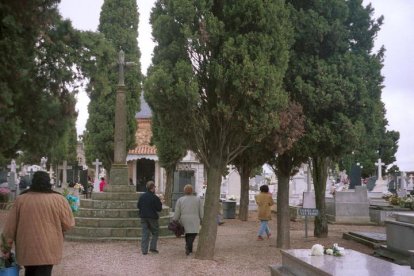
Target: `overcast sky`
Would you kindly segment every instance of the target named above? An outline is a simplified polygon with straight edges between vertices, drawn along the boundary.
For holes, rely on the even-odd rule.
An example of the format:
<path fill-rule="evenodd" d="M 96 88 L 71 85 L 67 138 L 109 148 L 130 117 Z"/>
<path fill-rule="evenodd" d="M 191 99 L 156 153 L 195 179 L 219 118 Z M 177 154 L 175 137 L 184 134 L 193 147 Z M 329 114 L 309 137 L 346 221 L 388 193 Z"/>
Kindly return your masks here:
<path fill-rule="evenodd" d="M 397 164 L 402 171 L 414 171 L 414 148 L 413 144 L 414 138 L 414 111 L 412 107 L 414 103 L 414 80 L 413 76 L 414 66 L 414 50 L 411 49 L 414 44 L 414 33 L 411 29 L 414 25 L 414 0 L 364 0 L 365 4 L 371 3 L 375 9 L 375 17 L 385 15 L 384 23 L 376 41 L 376 47 L 385 46 L 386 50 L 384 67 L 382 71 L 385 79 L 382 96 L 387 112 L 386 116 L 389 122 L 388 129 L 400 131 L 399 149 L 397 153 Z M 69 18 L 76 29 L 96 31 L 99 21 L 99 15 L 103 0 L 61 0 L 60 10 L 64 18 Z M 149 14 L 155 0 L 137 0 L 140 15 L 138 44 L 141 52 L 141 67 L 144 75 L 151 62 L 152 52 L 154 46 L 151 35 L 151 28 L 149 24 Z M 79 93 L 77 108 L 80 112 L 77 123 L 78 135 L 84 131 L 87 118 L 87 105 L 89 101 L 85 93 Z"/>

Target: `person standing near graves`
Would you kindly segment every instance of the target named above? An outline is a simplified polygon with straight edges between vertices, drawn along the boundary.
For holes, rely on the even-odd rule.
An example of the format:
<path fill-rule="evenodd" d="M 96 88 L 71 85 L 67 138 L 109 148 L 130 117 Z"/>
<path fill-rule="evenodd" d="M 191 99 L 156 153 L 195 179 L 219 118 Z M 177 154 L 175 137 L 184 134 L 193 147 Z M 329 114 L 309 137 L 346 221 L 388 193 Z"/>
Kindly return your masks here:
<path fill-rule="evenodd" d="M 100 192 L 103 192 L 104 191 L 104 187 L 106 186 L 105 178 L 103 177 L 101 177 L 101 180 L 99 184 L 99 188 Z"/>
<path fill-rule="evenodd" d="M 258 240 L 263 240 L 263 236 L 266 232 L 267 238 L 270 238 L 271 234 L 270 229 L 268 225 L 268 221 L 271 220 L 271 206 L 274 205 L 274 201 L 273 201 L 271 193 L 269 193 L 269 189 L 268 185 L 262 185 L 260 188 L 260 193 L 256 195 L 255 199 L 258 206 L 258 218 L 260 221 L 260 225 L 258 233 Z"/>
<path fill-rule="evenodd" d="M 187 256 L 193 251 L 193 243 L 196 237 L 199 232 L 201 220 L 203 219 L 203 211 L 204 213 L 203 203 L 201 199 L 193 194 L 193 189 L 192 185 L 188 184 L 184 186 L 184 196 L 178 199 L 176 203 L 174 216 L 173 220 L 179 221 L 183 226 L 185 230 L 185 252 Z"/>
<path fill-rule="evenodd" d="M 155 193 L 155 183 L 152 181 L 148 181 L 146 185 L 147 191 L 140 196 L 137 205 L 138 210 L 139 208 L 139 214 L 141 221 L 142 232 L 141 249 L 143 255 L 148 255 L 148 246 L 150 252 L 155 253 L 160 253 L 157 249 L 157 244 L 159 232 L 159 216 L 158 212 L 161 212 L 162 208 L 162 204 L 160 199 Z M 152 236 L 150 242 L 150 235 Z"/>
<path fill-rule="evenodd" d="M 70 207 L 66 198 L 59 193 L 52 190 L 52 187 L 48 173 L 43 171 L 38 171 L 33 174 L 32 184 L 29 189 L 22 192 L 16 199 L 12 208 L 9 213 L 6 223 L 3 230 L 3 234 L 8 242 L 15 242 L 17 263 L 25 267 L 25 275 L 40 275 L 44 276 L 51 275 L 53 266 L 61 262 L 62 256 L 64 236 L 64 232 L 71 228 L 76 224 Z"/>

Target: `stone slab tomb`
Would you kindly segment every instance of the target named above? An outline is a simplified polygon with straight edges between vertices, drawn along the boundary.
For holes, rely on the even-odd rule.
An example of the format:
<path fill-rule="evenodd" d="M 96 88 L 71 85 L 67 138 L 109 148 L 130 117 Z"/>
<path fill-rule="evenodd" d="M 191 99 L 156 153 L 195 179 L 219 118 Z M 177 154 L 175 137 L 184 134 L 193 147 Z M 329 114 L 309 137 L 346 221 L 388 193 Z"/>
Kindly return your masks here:
<path fill-rule="evenodd" d="M 337 257 L 331 255 L 315 256 L 311 256 L 311 249 L 292 249 L 290 250 L 281 250 L 282 258 L 282 264 L 280 265 L 270 266 L 271 274 L 273 276 L 328 276 L 333 275 L 348 276 L 367 276 L 378 275 L 397 276 L 414 275 L 414 271 L 407 266 L 402 266 L 377 258 L 349 249 L 345 249 L 345 255 Z"/>

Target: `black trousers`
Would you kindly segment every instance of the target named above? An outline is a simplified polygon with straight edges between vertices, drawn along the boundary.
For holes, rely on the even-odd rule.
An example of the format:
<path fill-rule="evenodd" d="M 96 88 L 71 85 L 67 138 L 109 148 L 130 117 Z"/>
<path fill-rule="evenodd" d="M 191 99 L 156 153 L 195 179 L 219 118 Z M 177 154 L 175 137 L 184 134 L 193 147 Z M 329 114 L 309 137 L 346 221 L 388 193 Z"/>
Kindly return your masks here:
<path fill-rule="evenodd" d="M 195 239 L 197 235 L 197 233 L 186 233 L 185 235 L 186 247 L 185 245 L 186 251 L 187 253 L 187 249 L 190 254 L 193 250 L 193 244 Z"/>
<path fill-rule="evenodd" d="M 53 265 L 41 265 L 37 266 L 25 266 L 25 276 L 51 276 L 52 274 Z"/>

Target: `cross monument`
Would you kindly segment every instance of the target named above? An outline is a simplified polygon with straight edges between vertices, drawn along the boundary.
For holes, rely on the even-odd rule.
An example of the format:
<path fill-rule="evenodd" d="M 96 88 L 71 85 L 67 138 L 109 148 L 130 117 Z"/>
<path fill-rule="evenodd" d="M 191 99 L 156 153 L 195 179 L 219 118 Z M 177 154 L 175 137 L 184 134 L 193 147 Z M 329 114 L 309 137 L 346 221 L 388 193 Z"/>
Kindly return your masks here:
<path fill-rule="evenodd" d="M 96 191 L 99 191 L 99 166 L 102 165 L 102 161 L 101 163 L 98 158 L 94 161 L 96 162 L 92 162 L 93 165 L 95 165 L 95 174 L 94 185 L 94 189 L 92 190 Z"/>
<path fill-rule="evenodd" d="M 381 158 L 380 158 L 377 160 L 379 161 L 374 164 L 377 166 L 378 166 L 378 179 L 381 180 L 382 180 L 382 166 L 386 164 L 382 162 L 381 163 Z"/>

